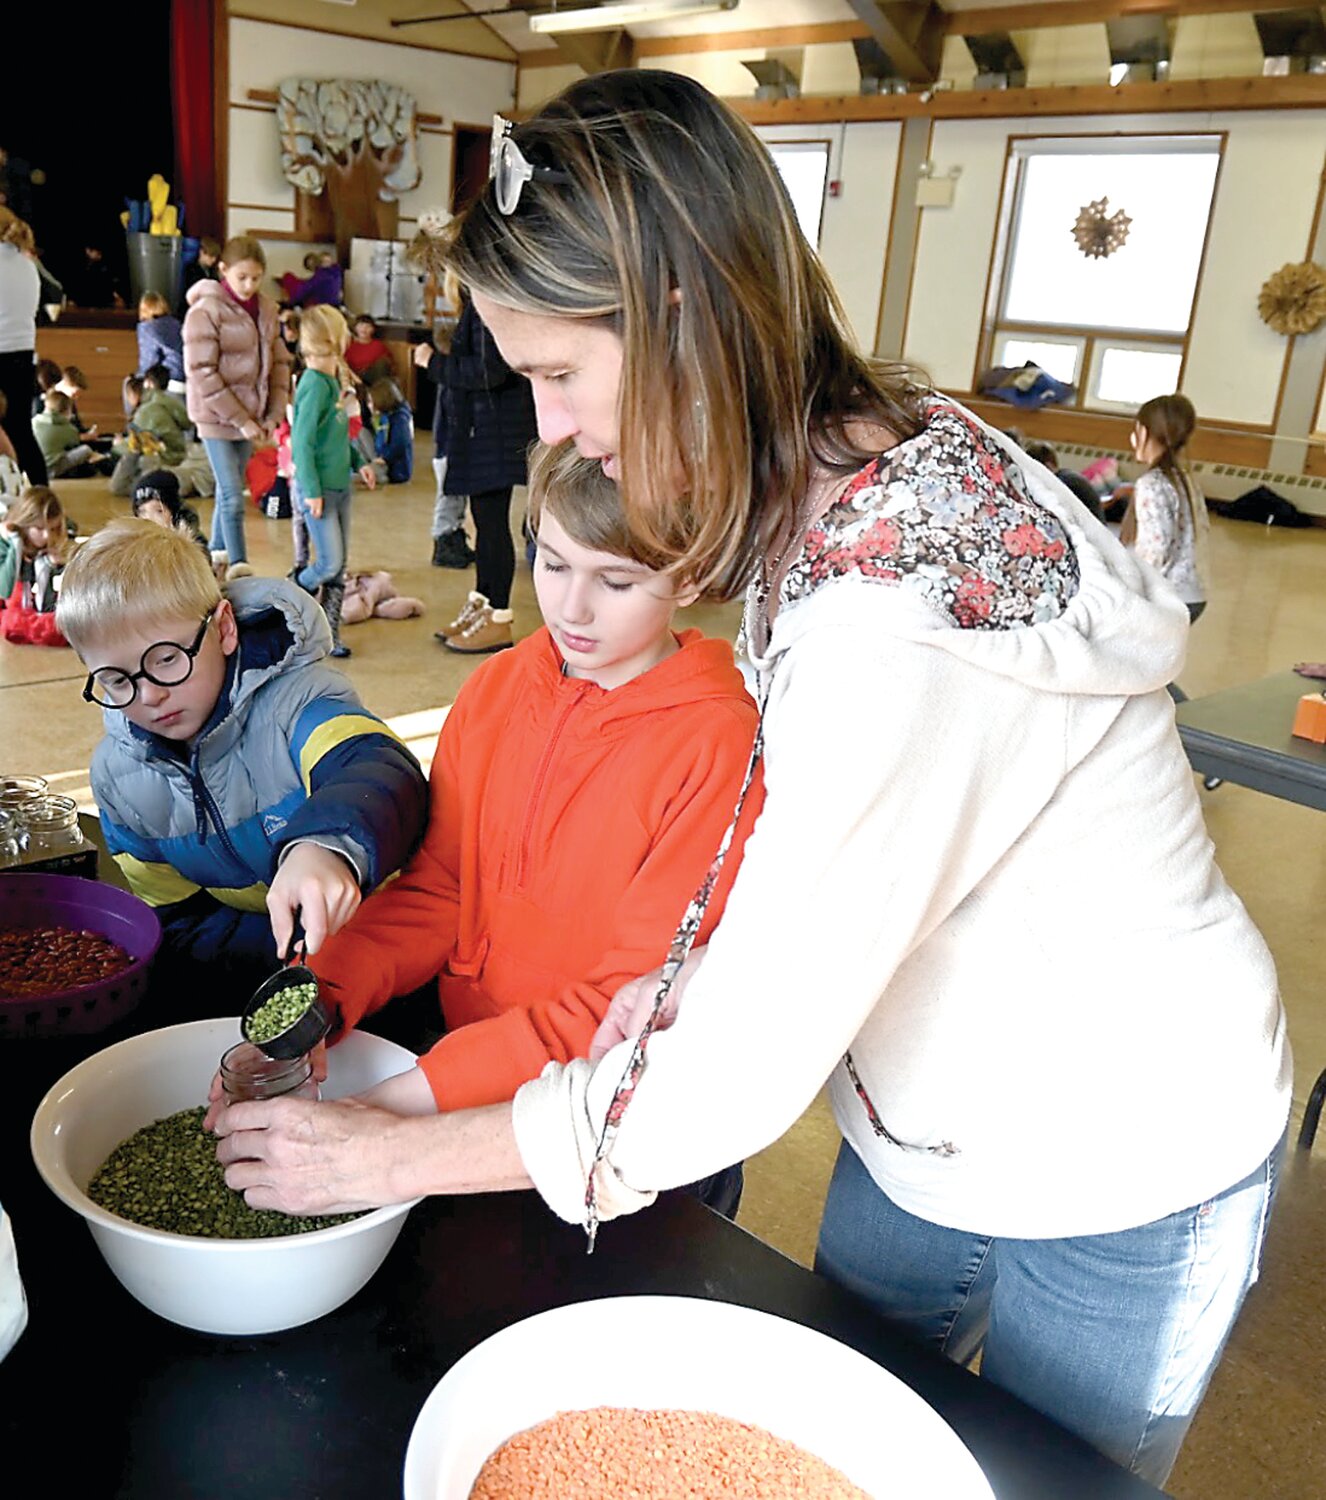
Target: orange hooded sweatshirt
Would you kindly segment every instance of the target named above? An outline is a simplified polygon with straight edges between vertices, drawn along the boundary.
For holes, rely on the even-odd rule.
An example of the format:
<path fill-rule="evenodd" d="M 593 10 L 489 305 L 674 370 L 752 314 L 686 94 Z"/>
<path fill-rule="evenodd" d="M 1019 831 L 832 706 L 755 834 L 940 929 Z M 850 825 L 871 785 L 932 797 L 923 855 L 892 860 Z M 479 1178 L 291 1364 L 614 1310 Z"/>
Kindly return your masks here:
<path fill-rule="evenodd" d="M 691 630 L 678 634 L 681 650 L 612 692 L 561 674 L 562 658 L 545 628 L 475 671 L 445 720 L 432 766 L 430 823 L 420 850 L 398 878 L 368 898 L 351 922 L 310 961 L 340 1007 L 344 1027 L 436 976 L 448 1034 L 420 1060 L 440 1111 L 506 1101 L 548 1063 L 583 1057 L 616 989 L 662 963 L 679 921 L 709 867 L 736 804 L 758 717 L 727 643 Z M 757 778 L 697 942 L 706 943 L 722 911 L 746 838 L 764 798 Z"/>

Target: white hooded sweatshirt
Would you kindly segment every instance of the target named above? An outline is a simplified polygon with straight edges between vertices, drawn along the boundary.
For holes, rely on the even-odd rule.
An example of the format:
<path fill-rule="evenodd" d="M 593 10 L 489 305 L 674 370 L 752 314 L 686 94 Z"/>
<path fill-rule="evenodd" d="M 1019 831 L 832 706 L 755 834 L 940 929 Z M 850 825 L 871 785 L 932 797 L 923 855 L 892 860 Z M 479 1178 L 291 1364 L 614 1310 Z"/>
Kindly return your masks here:
<path fill-rule="evenodd" d="M 765 803 L 722 918 L 671 1028 L 650 1040 L 645 1068 L 597 1185 L 602 1218 L 645 1206 L 657 1191 L 697 1179 L 770 1144 L 796 1120 L 828 1078 L 837 1124 L 876 1182 L 902 1209 L 941 1225 L 997 1237 L 1052 1238 L 1130 1229 L 1207 1199 L 1251 1172 L 1281 1137 L 1288 1113 L 1292 1067 L 1271 955 L 1216 865 L 1165 687 L 1181 666 L 1187 613 L 1166 583 L 1125 551 L 1049 473 L 959 407 L 934 406 L 962 430 L 940 466 L 910 463 L 904 442 L 857 499 L 877 537 L 887 525 L 931 539 L 925 566 L 887 580 L 876 565 L 808 573 L 803 552 L 788 577 L 767 650 L 753 658 L 765 688 Z M 1013 628 L 960 628 L 935 591 L 971 564 L 970 536 L 936 557 L 934 519 L 963 488 L 963 466 L 1015 491 L 1076 559 L 1077 587 Z M 586 1177 L 606 1112 L 631 1050 L 626 1042 L 598 1062 L 550 1066 L 516 1095 L 515 1125 L 521 1157 L 543 1197 L 567 1221 L 583 1220 Z M 848 1052 L 882 1132 L 842 1062 Z"/>

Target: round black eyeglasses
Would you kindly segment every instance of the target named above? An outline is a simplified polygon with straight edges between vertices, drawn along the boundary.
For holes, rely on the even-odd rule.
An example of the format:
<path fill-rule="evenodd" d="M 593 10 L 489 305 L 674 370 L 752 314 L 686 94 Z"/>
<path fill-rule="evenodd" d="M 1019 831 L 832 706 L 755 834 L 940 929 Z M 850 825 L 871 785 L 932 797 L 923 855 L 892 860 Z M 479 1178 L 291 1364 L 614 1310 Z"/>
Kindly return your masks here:
<path fill-rule="evenodd" d="M 106 708 L 125 709 L 137 698 L 139 681 L 144 678 L 158 687 L 171 687 L 181 685 L 192 675 L 195 659 L 201 650 L 206 632 L 216 613 L 213 609 L 204 616 L 191 645 L 187 647 L 168 641 L 154 643 L 143 652 L 138 671 L 130 673 L 111 667 L 98 668 L 90 672 L 83 689 L 84 700 Z"/>

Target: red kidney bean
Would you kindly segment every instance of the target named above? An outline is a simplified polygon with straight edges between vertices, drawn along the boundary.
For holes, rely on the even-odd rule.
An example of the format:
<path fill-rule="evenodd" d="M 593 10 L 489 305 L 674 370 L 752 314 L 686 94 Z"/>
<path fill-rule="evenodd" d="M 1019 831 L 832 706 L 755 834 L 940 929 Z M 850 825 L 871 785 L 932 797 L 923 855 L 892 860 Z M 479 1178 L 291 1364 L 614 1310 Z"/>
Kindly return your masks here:
<path fill-rule="evenodd" d="M 60 927 L 0 930 L 0 998 L 29 998 L 99 982 L 130 967 L 134 961 L 126 951 L 100 934 Z"/>

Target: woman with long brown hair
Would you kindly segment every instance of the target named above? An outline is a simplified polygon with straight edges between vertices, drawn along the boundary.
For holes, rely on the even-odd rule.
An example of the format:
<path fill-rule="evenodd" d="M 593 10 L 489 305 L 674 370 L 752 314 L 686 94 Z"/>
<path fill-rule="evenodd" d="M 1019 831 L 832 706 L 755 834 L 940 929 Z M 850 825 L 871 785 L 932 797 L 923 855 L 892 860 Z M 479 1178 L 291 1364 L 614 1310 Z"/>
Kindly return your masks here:
<path fill-rule="evenodd" d="M 221 1114 L 219 1155 L 251 1203 L 301 1212 L 532 1183 L 561 1217 L 594 1225 L 765 1146 L 790 1126 L 827 1081 L 843 1142 L 821 1229 L 817 1267 L 958 1360 L 983 1347 L 982 1372 L 1156 1482 L 1166 1476 L 1256 1268 L 1288 1111 L 1288 1054 L 1271 955 L 1215 867 L 1166 693 L 1187 625 L 1177 601 L 1039 467 L 967 411 L 859 353 L 765 149 L 740 119 L 693 81 L 652 69 L 585 78 L 495 143 L 494 179 L 455 229 L 451 263 L 509 364 L 530 378 L 544 441 L 569 441 L 619 483 L 632 531 L 685 585 L 724 599 L 746 591 L 746 638 L 759 679 L 766 800 L 711 943 L 692 952 L 712 881 L 695 893 L 659 974 L 626 987 L 599 1059 L 551 1065 L 508 1105 L 441 1115 L 395 1079 L 358 1104 L 242 1104 Z M 1126 908 L 1106 932 L 1080 891 L 1085 880 L 1129 892 Z"/>

